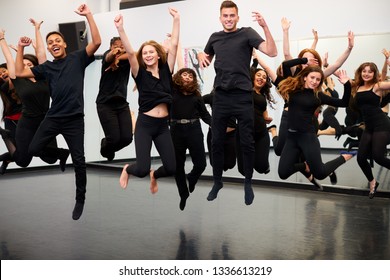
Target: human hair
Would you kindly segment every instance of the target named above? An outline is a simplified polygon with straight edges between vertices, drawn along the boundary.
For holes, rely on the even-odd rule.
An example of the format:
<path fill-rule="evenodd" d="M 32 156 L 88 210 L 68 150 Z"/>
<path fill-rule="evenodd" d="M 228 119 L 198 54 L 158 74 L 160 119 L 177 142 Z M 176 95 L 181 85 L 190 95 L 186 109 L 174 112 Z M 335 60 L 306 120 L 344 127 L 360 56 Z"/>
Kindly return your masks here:
<path fill-rule="evenodd" d="M 55 34 L 60 36 L 64 42 L 66 41 L 64 36 L 61 32 L 57 31 L 51 31 L 53 32 L 49 32 L 46 36 L 46 42 L 50 36 Z"/>
<path fill-rule="evenodd" d="M 321 57 L 317 51 L 313 49 L 309 48 L 306 48 L 302 50 L 301 51 L 298 55 L 298 58 L 303 58 L 304 54 L 308 52 L 312 54 L 318 62 L 318 65 L 321 69 L 322 67 L 322 61 Z M 302 65 L 297 65 L 295 73 L 298 74 L 302 69 Z"/>
<path fill-rule="evenodd" d="M 321 74 L 321 80 L 318 86 L 314 91 L 316 97 L 318 97 L 318 94 L 321 89 L 324 79 L 324 74 L 320 66 L 308 66 L 300 71 L 297 76 L 291 77 L 289 77 L 280 82 L 279 87 L 278 85 L 278 90 L 280 94 L 285 100 L 289 100 L 289 96 L 294 93 L 304 88 L 305 83 L 305 79 L 310 73 L 317 72 Z"/>
<path fill-rule="evenodd" d="M 354 97 L 357 91 L 358 87 L 364 85 L 364 81 L 361 74 L 364 68 L 369 67 L 372 72 L 373 70 L 374 74 L 372 81 L 369 82 L 369 84 L 373 85 L 379 82 L 380 80 L 380 73 L 376 64 L 372 62 L 364 62 L 356 69 L 354 77 L 353 87 L 352 92 L 352 94 Z"/>
<path fill-rule="evenodd" d="M 37 66 L 39 64 L 38 59 L 35 55 L 31 54 L 24 54 L 23 57 L 23 59 L 29 60 L 34 66 Z"/>
<path fill-rule="evenodd" d="M 228 8 L 235 8 L 238 14 L 238 6 L 232 1 L 223 1 L 221 4 L 220 8 L 220 12 L 223 10 L 221 9 Z"/>
<path fill-rule="evenodd" d="M 7 64 L 6 63 L 2 63 L 1 65 L 0 63 L 0 68 L 4 68 L 7 69 Z"/>
<path fill-rule="evenodd" d="M 197 77 L 196 73 L 193 69 L 189 68 L 182 68 L 176 72 L 173 76 L 172 78 L 174 87 L 178 89 L 181 93 L 195 94 L 197 96 L 201 96 L 200 87 Z M 192 75 L 193 76 L 193 80 L 192 82 L 188 84 L 184 84 L 181 75 L 184 73 L 188 73 Z"/>
<path fill-rule="evenodd" d="M 141 67 L 146 68 L 146 66 L 143 60 L 142 53 L 144 47 L 148 45 L 149 45 L 155 48 L 159 57 L 160 57 L 159 62 L 159 66 L 160 66 L 166 63 L 167 59 L 167 55 L 162 45 L 157 42 L 153 40 L 149 40 L 149 41 L 144 42 L 140 47 L 137 53 L 137 58 L 138 62 Z"/>
<path fill-rule="evenodd" d="M 256 69 L 252 69 L 251 74 L 252 85 L 254 89 L 254 85 L 256 73 L 260 72 L 261 71 L 265 73 L 266 75 L 266 82 L 262 88 L 260 88 L 260 93 L 264 95 L 266 98 L 271 107 L 274 107 L 271 105 L 276 103 L 271 94 L 271 90 L 270 90 L 272 86 L 270 78 L 268 72 L 261 68 L 254 68 Z"/>
<path fill-rule="evenodd" d="M 116 37 L 112 37 L 110 40 L 110 48 L 116 41 L 121 40 L 121 38 L 117 36 Z"/>

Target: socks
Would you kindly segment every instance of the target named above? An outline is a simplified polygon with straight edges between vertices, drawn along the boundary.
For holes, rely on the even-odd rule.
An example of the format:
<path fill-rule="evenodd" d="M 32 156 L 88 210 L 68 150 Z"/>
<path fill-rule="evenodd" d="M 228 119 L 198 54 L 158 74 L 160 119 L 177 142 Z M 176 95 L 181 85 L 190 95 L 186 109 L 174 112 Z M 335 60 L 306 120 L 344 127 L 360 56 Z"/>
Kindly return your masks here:
<path fill-rule="evenodd" d="M 208 201 L 212 201 L 212 200 L 216 199 L 219 191 L 223 186 L 222 182 L 218 182 L 220 183 L 214 183 L 214 184 L 211 191 L 209 193 L 207 199 Z"/>
<path fill-rule="evenodd" d="M 251 205 L 254 199 L 254 194 L 253 189 L 251 185 L 251 181 L 244 180 L 246 181 L 245 184 L 244 189 L 245 197 L 245 204 L 247 205 Z"/>
<path fill-rule="evenodd" d="M 76 202 L 72 215 L 73 220 L 78 220 L 81 216 L 83 212 L 84 204 L 84 202 L 80 202 L 76 201 Z"/>

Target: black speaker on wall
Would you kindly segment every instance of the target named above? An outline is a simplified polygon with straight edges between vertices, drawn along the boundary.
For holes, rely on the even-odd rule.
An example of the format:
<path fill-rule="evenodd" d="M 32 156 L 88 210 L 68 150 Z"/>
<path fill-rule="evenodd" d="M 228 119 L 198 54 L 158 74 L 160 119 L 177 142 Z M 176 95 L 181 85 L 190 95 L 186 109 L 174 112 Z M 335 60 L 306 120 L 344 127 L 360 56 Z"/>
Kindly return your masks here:
<path fill-rule="evenodd" d="M 64 35 L 66 43 L 67 43 L 67 53 L 69 53 L 86 47 L 88 43 L 86 25 L 84 21 L 78 21 L 80 22 L 60 23 L 59 26 L 59 31 Z"/>

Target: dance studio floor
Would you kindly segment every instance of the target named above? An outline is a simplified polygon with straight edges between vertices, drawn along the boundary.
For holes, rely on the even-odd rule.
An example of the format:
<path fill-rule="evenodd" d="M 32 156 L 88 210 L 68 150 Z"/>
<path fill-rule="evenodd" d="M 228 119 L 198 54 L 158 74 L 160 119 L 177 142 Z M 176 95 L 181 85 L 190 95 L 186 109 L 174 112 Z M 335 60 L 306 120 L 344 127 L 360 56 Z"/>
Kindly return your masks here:
<path fill-rule="evenodd" d="M 306 260 L 310 259 L 327 260 L 390 260 L 390 201 L 387 193 L 369 200 L 366 193 L 345 193 L 331 190 L 327 187 L 324 192 L 315 191 L 304 183 L 290 184 L 256 180 L 254 185 L 255 199 L 251 206 L 245 206 L 243 188 L 239 180 L 227 180 L 217 199 L 211 202 L 206 200 L 212 182 L 205 176 L 188 199 L 185 211 L 180 211 L 178 192 L 173 178 L 159 179 L 159 192 L 153 196 L 149 190 L 149 178 L 130 178 L 128 189 L 122 190 L 119 186 L 118 181 L 122 163 L 118 163 L 116 167 L 105 168 L 89 164 L 87 171 L 88 176 L 87 197 L 84 213 L 79 221 L 72 221 L 71 214 L 74 204 L 74 172 L 70 165 L 63 174 L 56 168 L 16 171 L 0 176 L 0 236 L 2 260 L 171 260 L 179 259 L 204 260 L 247 260 Z"/>

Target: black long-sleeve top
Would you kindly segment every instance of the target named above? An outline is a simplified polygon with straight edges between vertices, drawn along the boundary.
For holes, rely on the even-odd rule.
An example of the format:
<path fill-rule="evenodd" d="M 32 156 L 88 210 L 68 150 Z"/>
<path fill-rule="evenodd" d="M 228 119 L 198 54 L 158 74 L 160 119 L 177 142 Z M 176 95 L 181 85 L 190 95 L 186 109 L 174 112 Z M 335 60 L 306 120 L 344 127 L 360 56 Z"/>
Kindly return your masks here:
<path fill-rule="evenodd" d="M 334 98 L 327 95 L 319 91 L 318 98 L 315 95 L 314 91 L 311 89 L 306 89 L 299 90 L 290 94 L 289 101 L 288 126 L 289 131 L 300 132 L 311 132 L 315 133 L 315 128 L 313 122 L 313 116 L 317 107 L 323 104 L 325 104 L 337 107 L 348 107 L 349 101 L 351 94 L 351 84 L 349 81 L 344 84 L 344 94 L 342 99 Z"/>
<path fill-rule="evenodd" d="M 173 96 L 173 100 L 171 108 L 171 119 L 196 119 L 200 118 L 207 124 L 211 127 L 211 123 L 212 119 L 211 116 L 208 112 L 202 97 L 200 96 L 196 96 L 195 94 L 185 95 L 181 93 L 176 89 L 174 87 L 172 98 Z"/>

